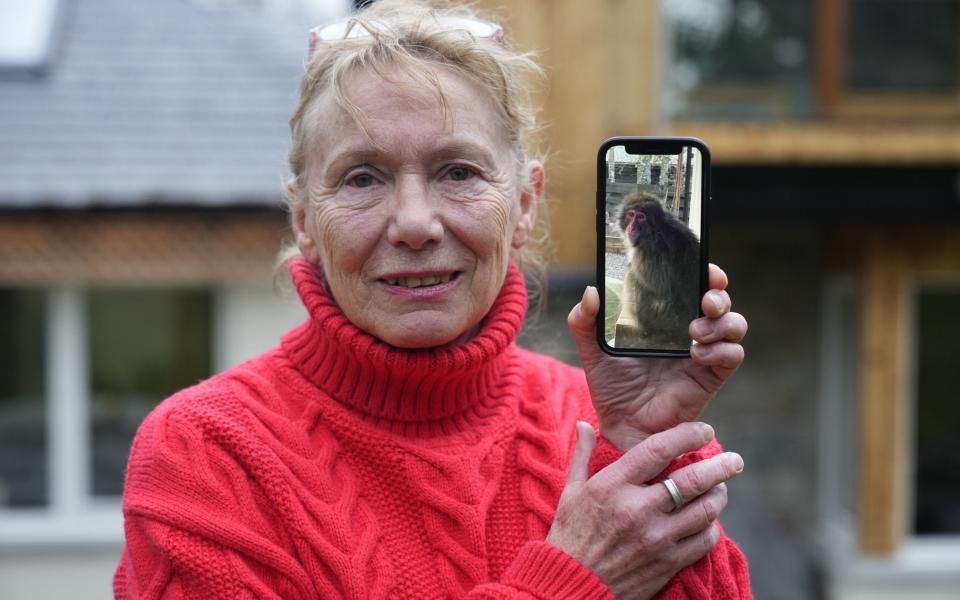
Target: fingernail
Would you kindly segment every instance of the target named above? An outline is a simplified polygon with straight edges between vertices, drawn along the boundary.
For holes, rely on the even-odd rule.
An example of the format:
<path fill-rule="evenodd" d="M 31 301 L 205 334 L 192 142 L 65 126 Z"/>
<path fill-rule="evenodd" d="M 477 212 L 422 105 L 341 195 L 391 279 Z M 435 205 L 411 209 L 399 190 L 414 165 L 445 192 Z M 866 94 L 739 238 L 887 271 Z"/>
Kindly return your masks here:
<path fill-rule="evenodd" d="M 734 469 L 736 473 L 742 473 L 744 466 L 744 462 L 742 458 L 738 453 L 732 453 Z"/>
<path fill-rule="evenodd" d="M 693 322 L 693 330 L 696 338 L 701 338 L 706 337 L 713 329 L 707 321 L 702 320 L 698 320 Z"/>
<path fill-rule="evenodd" d="M 576 438 L 578 442 L 582 436 L 582 431 L 584 427 L 591 427 L 590 424 L 584 421 L 576 421 L 575 426 Z"/>
<path fill-rule="evenodd" d="M 697 424 L 700 432 L 702 436 L 703 442 L 708 442 L 714 438 L 714 429 L 707 423 L 700 422 Z"/>
<path fill-rule="evenodd" d="M 692 347 L 692 352 L 694 352 L 698 357 L 703 358 L 709 356 L 712 351 L 712 346 L 696 343 Z"/>
<path fill-rule="evenodd" d="M 720 294 L 716 293 L 710 293 L 709 295 L 711 300 L 714 304 L 717 311 L 724 311 L 724 305 L 723 300 Z"/>

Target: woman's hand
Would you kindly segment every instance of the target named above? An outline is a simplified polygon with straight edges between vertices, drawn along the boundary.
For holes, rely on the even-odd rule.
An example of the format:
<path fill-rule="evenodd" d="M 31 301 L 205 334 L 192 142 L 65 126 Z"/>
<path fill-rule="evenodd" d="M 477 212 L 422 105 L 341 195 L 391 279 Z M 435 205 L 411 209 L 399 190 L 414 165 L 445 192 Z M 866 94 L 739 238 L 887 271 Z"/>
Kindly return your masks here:
<path fill-rule="evenodd" d="M 593 430 L 587 423 L 577 422 L 578 440 L 557 512 L 546 541 L 578 560 L 600 578 L 618 599 L 652 597 L 681 569 L 697 561 L 712 549 L 719 539 L 719 531 L 713 522 L 728 502 L 724 483 L 742 471 L 743 461 L 736 453 L 723 453 L 670 473 L 686 503 L 677 511 L 667 487 L 660 483 L 644 485 L 682 453 L 698 449 L 713 439 L 713 428 L 703 423 L 686 423 L 649 437 L 592 477 L 588 478 L 589 460 L 596 441 Z"/>
<path fill-rule="evenodd" d="M 747 330 L 747 323 L 742 315 L 731 311 L 731 299 L 725 290 L 728 282 L 726 274 L 713 263 L 709 267 L 709 291 L 704 295 L 701 305 L 705 316 L 692 322 L 688 330 L 694 342 L 691 351 L 692 359 L 677 359 L 614 357 L 601 351 L 596 340 L 596 320 L 599 310 L 599 296 L 595 288 L 587 287 L 580 302 L 573 308 L 568 317 L 568 323 L 577 345 L 597 415 L 601 434 L 624 452 L 651 434 L 697 418 L 724 382 L 743 363 L 744 351 L 740 343 Z"/>

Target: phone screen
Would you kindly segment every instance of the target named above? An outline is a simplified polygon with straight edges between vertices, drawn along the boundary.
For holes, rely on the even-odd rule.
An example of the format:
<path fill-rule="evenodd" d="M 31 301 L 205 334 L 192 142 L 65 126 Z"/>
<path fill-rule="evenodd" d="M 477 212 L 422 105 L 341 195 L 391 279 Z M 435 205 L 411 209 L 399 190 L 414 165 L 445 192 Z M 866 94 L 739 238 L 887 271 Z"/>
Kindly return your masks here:
<path fill-rule="evenodd" d="M 614 354 L 689 356 L 691 341 L 688 331 L 689 323 L 700 315 L 700 299 L 706 288 L 707 253 L 706 249 L 709 151 L 700 140 L 685 138 L 614 138 L 602 144 L 598 157 L 598 286 L 601 296 L 601 318 L 598 323 L 598 340 L 605 351 Z"/>

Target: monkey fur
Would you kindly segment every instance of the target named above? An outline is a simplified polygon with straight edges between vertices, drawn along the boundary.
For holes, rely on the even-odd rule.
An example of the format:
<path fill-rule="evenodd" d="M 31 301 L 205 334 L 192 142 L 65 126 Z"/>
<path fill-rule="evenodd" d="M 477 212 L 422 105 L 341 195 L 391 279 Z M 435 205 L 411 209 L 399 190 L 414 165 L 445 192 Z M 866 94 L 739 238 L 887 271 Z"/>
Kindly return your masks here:
<path fill-rule="evenodd" d="M 643 347 L 671 349 L 688 349 L 690 344 L 689 323 L 699 312 L 700 247 L 698 239 L 686 225 L 664 209 L 660 201 L 652 193 L 636 192 L 625 197 L 619 216 L 619 223 L 628 252 L 622 305 L 625 311 L 635 311 L 628 316 L 635 317 Z"/>

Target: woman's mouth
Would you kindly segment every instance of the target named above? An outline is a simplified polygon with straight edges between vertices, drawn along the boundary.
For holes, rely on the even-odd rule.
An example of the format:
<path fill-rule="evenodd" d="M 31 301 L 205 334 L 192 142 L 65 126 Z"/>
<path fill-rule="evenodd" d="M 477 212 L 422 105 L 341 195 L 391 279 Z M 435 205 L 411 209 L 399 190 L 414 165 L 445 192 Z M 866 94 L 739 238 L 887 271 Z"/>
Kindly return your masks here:
<path fill-rule="evenodd" d="M 394 285 L 409 288 L 417 288 L 437 285 L 449 282 L 457 273 L 448 273 L 439 275 L 430 275 L 419 277 L 407 276 L 396 278 L 384 278 L 383 280 L 389 285 Z"/>
<path fill-rule="evenodd" d="M 414 298 L 425 300 L 443 298 L 446 293 L 458 285 L 460 272 L 455 270 L 448 272 L 420 273 L 398 275 L 390 274 L 380 279 L 386 290 L 390 293 L 399 296 Z"/>

